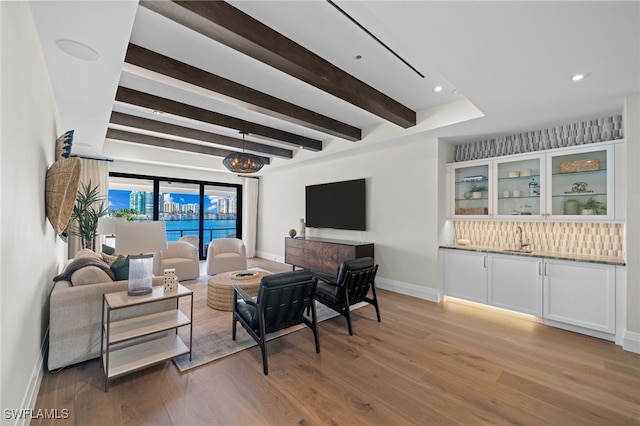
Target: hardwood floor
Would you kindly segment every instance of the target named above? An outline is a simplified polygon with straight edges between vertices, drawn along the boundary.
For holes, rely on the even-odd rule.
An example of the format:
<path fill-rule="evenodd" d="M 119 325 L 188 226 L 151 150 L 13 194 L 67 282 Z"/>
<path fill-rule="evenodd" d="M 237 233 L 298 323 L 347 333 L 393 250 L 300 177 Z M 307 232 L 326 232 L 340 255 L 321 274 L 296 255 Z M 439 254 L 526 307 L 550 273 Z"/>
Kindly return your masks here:
<path fill-rule="evenodd" d="M 353 316 L 354 336 L 349 336 L 344 318 L 338 317 L 319 324 L 321 353 L 316 355 L 312 333 L 302 330 L 268 342 L 270 375 L 263 376 L 260 350 L 255 347 L 182 374 L 169 362 L 112 381 L 109 392 L 103 392 L 103 378 L 98 359 L 69 367 L 57 373 L 45 373 L 35 409 L 68 409 L 68 424 L 87 425 L 99 424 L 112 425 L 405 425 L 459 424 L 538 425 L 640 425 L 640 355 L 624 351 L 613 343 L 557 329 L 508 315 L 450 302 L 438 304 L 379 289 L 382 323 L 376 321 L 373 306 L 362 307 Z M 291 270 L 288 266 L 254 258 L 250 265 L 277 272 Z M 62 424 L 61 420 L 33 419 L 31 425 Z"/>

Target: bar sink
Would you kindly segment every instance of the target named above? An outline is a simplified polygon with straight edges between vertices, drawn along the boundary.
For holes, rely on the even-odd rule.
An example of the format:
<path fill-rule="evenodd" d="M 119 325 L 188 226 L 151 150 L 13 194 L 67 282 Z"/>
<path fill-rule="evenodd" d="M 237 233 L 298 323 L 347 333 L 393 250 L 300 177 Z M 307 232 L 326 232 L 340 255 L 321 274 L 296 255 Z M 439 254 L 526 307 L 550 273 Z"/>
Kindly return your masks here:
<path fill-rule="evenodd" d="M 532 250 L 528 249 L 504 249 L 501 251 L 508 253 L 532 253 Z"/>

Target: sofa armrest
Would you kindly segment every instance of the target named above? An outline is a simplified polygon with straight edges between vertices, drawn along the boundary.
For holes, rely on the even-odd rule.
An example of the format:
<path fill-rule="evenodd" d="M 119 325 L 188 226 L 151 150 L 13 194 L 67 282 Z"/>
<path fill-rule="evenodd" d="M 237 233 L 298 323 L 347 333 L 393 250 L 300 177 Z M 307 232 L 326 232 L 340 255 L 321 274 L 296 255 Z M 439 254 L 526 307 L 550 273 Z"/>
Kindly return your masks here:
<path fill-rule="evenodd" d="M 48 369 L 52 370 L 100 356 L 103 294 L 113 292 L 127 290 L 129 280 L 122 280 L 78 286 L 74 287 L 68 281 L 60 281 L 55 284 L 50 296 L 49 317 L 49 342 Z M 115 311 L 111 314 L 113 320 L 122 319 L 146 313 L 156 312 L 175 308 L 175 302 L 167 301 L 161 301 L 156 303 Z M 153 286 L 163 285 L 163 277 L 153 277 Z"/>

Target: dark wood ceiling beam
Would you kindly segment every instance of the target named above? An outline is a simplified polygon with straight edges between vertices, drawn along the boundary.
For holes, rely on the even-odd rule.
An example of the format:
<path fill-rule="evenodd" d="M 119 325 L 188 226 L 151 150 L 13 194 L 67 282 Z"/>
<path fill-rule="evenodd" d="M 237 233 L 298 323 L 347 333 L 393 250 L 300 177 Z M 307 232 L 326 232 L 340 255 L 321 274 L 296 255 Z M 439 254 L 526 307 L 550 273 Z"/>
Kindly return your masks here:
<path fill-rule="evenodd" d="M 212 133 L 205 131 L 136 116 L 112 111 L 110 123 L 128 127 L 197 140 L 203 142 L 227 146 L 263 154 L 289 159 L 293 157 L 293 150 L 258 143 L 246 140 L 243 144 L 242 139 Z"/>
<path fill-rule="evenodd" d="M 211 111 L 131 89 L 119 86 L 116 95 L 115 100 L 120 102 L 160 111 L 191 119 L 262 136 L 314 151 L 322 151 L 322 141 L 287 132 Z"/>
<path fill-rule="evenodd" d="M 141 0 L 140 4 L 145 7 L 210 38 L 260 61 L 386 120 L 405 128 L 416 125 L 416 112 L 410 109 L 316 55 L 305 48 L 223 1 L 163 1 Z"/>
<path fill-rule="evenodd" d="M 211 73 L 130 43 L 125 58 L 125 62 L 211 91 L 221 95 L 224 101 L 253 110 L 272 117 L 351 141 L 361 140 L 361 130 L 357 128 L 264 93 Z"/>
<path fill-rule="evenodd" d="M 219 157 L 225 157 L 233 151 L 199 145 L 178 141 L 166 139 L 148 135 L 125 131 L 124 130 L 109 128 L 107 131 L 106 138 L 116 140 L 151 146 L 190 152 Z M 265 164 L 270 164 L 270 158 L 260 156 Z"/>

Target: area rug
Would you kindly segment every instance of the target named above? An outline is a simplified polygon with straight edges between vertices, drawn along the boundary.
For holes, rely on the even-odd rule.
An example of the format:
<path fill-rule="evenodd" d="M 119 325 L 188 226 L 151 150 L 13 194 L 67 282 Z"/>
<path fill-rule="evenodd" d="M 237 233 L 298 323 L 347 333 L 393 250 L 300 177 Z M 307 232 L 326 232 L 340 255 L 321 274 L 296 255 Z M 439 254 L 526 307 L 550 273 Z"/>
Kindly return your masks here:
<path fill-rule="evenodd" d="M 185 355 L 175 358 L 174 362 L 181 373 L 257 345 L 244 329 L 238 323 L 236 339 L 234 342 L 231 337 L 232 321 L 232 313 L 209 308 L 206 301 L 207 297 L 207 286 L 208 276 L 203 276 L 196 280 L 188 281 L 181 283 L 186 287 L 194 291 L 193 337 L 192 354 L 192 361 L 189 360 L 189 355 Z M 316 307 L 318 322 L 335 317 L 338 313 L 317 302 Z M 282 331 L 269 335 L 268 340 L 308 327 L 304 325 L 298 325 Z M 181 337 L 187 344 L 189 336 L 189 327 L 183 327 L 178 331 Z M 188 312 L 188 298 L 181 298 L 181 308 L 184 312 Z M 360 306 L 354 305 L 352 310 Z"/>

